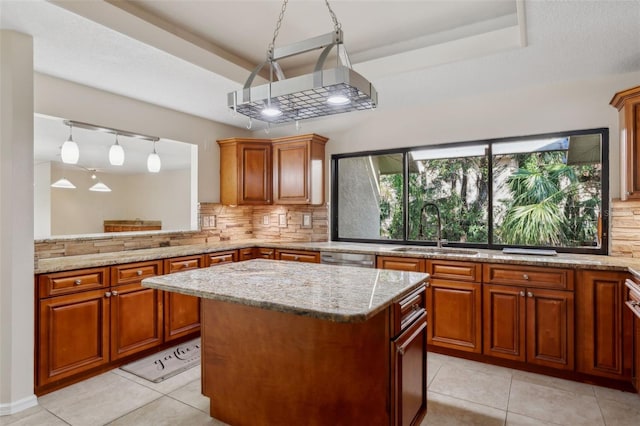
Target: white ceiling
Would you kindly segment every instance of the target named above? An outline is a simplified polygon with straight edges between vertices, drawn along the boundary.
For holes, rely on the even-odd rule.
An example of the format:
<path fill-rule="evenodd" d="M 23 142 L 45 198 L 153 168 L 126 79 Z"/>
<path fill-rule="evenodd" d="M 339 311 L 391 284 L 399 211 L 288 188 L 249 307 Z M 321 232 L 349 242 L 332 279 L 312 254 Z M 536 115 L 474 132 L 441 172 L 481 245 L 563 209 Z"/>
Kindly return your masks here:
<path fill-rule="evenodd" d="M 452 98 L 629 72 L 640 70 L 640 0 L 601 1 L 503 0 L 344 1 L 334 0 L 331 4 L 344 31 L 345 45 L 356 70 L 372 81 L 380 94 L 379 110 L 419 106 Z M 264 60 L 282 3 L 275 0 L 250 1 L 184 0 L 162 1 L 30 1 L 0 0 L 0 27 L 30 34 L 34 37 L 34 64 L 36 71 L 194 115 L 240 127 L 246 126 L 246 119 L 231 115 L 226 106 L 226 94 L 240 88 L 255 65 Z M 331 31 L 333 26 L 323 0 L 290 0 L 275 46 L 284 45 Z M 297 75 L 318 58 L 310 54 L 282 64 L 286 75 Z"/>

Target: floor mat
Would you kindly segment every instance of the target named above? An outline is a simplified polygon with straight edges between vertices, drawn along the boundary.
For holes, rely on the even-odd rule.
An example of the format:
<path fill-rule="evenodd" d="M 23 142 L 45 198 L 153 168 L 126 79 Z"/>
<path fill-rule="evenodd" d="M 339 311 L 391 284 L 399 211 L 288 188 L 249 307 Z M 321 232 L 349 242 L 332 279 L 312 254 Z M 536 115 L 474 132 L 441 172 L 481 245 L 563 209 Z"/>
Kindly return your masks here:
<path fill-rule="evenodd" d="M 121 367 L 120 369 L 128 372 L 155 383 L 157 383 L 193 367 L 200 365 L 200 353 L 201 339 L 197 338 L 149 356 Z"/>

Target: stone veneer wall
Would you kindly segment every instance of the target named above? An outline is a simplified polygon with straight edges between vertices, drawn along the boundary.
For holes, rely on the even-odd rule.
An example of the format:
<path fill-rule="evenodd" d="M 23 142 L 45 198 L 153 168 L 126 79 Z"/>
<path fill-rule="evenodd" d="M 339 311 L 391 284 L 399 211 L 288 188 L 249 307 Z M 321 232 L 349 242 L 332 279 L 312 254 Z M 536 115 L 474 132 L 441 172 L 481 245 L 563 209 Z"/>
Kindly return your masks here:
<path fill-rule="evenodd" d="M 199 218 L 201 224 L 203 216 L 216 215 L 216 223 L 214 227 L 204 227 L 198 231 L 190 231 L 147 233 L 137 235 L 130 233 L 114 233 L 95 236 L 72 238 L 56 238 L 41 240 L 35 243 L 35 260 L 40 259 L 151 248 L 198 244 L 222 241 L 237 241 L 257 238 L 278 241 L 328 241 L 328 206 L 240 206 L 234 207 L 213 203 L 200 203 L 199 208 Z M 312 228 L 302 228 L 302 213 L 310 213 L 312 218 Z M 286 214 L 287 226 L 279 226 L 279 214 Z M 269 218 L 269 224 L 265 225 L 263 221 L 266 214 Z"/>
<path fill-rule="evenodd" d="M 611 247 L 610 256 L 635 257 L 640 258 L 640 201 L 622 201 L 618 199 L 611 202 Z"/>

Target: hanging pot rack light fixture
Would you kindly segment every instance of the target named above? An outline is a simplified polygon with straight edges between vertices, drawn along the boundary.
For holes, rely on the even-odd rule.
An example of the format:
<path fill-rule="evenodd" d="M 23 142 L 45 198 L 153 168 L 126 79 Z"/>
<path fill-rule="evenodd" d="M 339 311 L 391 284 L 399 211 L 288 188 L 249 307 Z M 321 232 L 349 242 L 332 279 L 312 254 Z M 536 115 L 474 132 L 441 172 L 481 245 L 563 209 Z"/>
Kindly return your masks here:
<path fill-rule="evenodd" d="M 320 117 L 352 111 L 374 109 L 378 103 L 378 95 L 373 85 L 365 78 L 353 70 L 343 43 L 343 33 L 339 22 L 328 1 L 324 0 L 334 25 L 334 31 L 323 35 L 285 46 L 275 48 L 275 44 L 287 5 L 288 0 L 284 0 L 271 43 L 268 45 L 267 59 L 253 70 L 242 89 L 227 94 L 227 104 L 230 109 L 247 117 L 273 124 L 279 124 Z M 309 52 L 318 49 L 323 49 L 312 73 L 286 79 L 277 61 L 281 59 Z M 253 80 L 265 65 L 269 65 L 269 83 L 252 88 Z M 323 70 L 325 60 L 335 46 L 339 64 L 334 68 Z M 274 72 L 279 80 L 273 81 Z"/>

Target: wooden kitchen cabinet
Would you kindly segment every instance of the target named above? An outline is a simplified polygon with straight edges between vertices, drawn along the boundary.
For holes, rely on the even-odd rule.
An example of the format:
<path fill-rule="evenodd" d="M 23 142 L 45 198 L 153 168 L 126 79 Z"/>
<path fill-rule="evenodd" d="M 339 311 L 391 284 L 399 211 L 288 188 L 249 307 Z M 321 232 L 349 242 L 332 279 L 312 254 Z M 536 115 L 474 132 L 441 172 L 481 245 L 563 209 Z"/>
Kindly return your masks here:
<path fill-rule="evenodd" d="M 273 259 L 275 259 L 275 249 L 271 248 L 254 248 L 254 255 L 253 253 L 254 258 Z"/>
<path fill-rule="evenodd" d="M 255 252 L 255 248 L 251 247 L 247 248 L 243 248 L 238 250 L 238 260 L 241 261 L 250 260 L 255 258 L 254 254 Z"/>
<path fill-rule="evenodd" d="M 277 249 L 275 252 L 275 260 L 282 260 L 302 262 L 313 263 L 320 263 L 320 252 L 301 250 L 290 250 L 282 249 L 284 250 Z"/>
<path fill-rule="evenodd" d="M 160 260 L 119 265 L 111 267 L 111 298 L 110 309 L 111 313 L 110 352 L 111 360 L 115 360 L 158 346 L 163 343 L 163 310 L 162 291 L 141 286 L 142 279 L 162 274 L 163 266 Z"/>
<path fill-rule="evenodd" d="M 316 134 L 308 134 L 281 138 L 272 140 L 273 161 L 273 199 L 275 204 L 301 204 L 320 205 L 324 204 L 324 168 L 325 146 L 328 139 Z"/>
<path fill-rule="evenodd" d="M 225 205 L 257 205 L 272 204 L 272 157 L 271 140 L 263 139 L 252 139 L 232 138 L 217 141 L 220 147 L 220 202 Z"/>
<path fill-rule="evenodd" d="M 172 292 L 164 292 L 164 341 L 171 341 L 200 331 L 200 316 L 201 310 L 199 297 Z M 164 269 L 167 274 L 194 269 L 200 268 L 205 266 L 205 256 L 197 255 L 166 259 L 164 261 Z"/>
<path fill-rule="evenodd" d="M 627 300 L 626 302 L 627 308 L 633 315 L 632 323 L 633 329 L 633 357 L 632 380 L 632 384 L 638 393 L 640 393 L 640 279 L 633 277 L 625 279 L 625 284 L 627 288 Z"/>
<path fill-rule="evenodd" d="M 379 269 L 383 269 L 398 270 L 416 272 L 426 272 L 426 264 L 425 259 L 405 257 L 387 256 L 376 256 L 376 267 Z"/>
<path fill-rule="evenodd" d="M 631 376 L 633 351 L 631 331 L 632 315 L 628 309 L 624 309 L 624 303 L 626 294 L 624 283 L 629 274 L 611 271 L 580 270 L 577 275 L 576 298 L 576 353 L 577 371 L 588 374 L 616 379 L 630 380 Z"/>
<path fill-rule="evenodd" d="M 481 264 L 466 262 L 430 260 L 427 263 L 427 271 L 430 275 L 427 291 L 427 308 L 429 327 L 427 331 L 427 342 L 430 346 L 434 346 L 476 353 L 482 353 L 482 303 Z"/>
<path fill-rule="evenodd" d="M 225 263 L 234 262 L 238 260 L 238 252 L 235 250 L 229 250 L 231 251 L 216 252 L 205 255 L 206 262 L 205 263 L 207 267 L 212 266 L 219 264 Z"/>
<path fill-rule="evenodd" d="M 488 264 L 484 266 L 483 303 L 483 351 L 485 355 L 565 370 L 574 370 L 574 293 L 563 289 L 573 289 L 573 271 L 564 269 L 525 267 L 508 267 Z M 511 281 L 515 285 L 504 285 Z"/>
<path fill-rule="evenodd" d="M 109 268 L 93 268 L 88 270 L 72 271 L 39 275 L 37 283 L 40 295 L 36 333 L 36 387 L 38 388 L 107 364 L 109 360 L 110 309 Z M 61 295 L 50 297 L 52 291 L 63 287 L 66 291 Z M 70 292 L 67 288 L 81 288 L 74 293 Z M 61 283 L 72 283 L 70 287 Z M 85 282 L 88 287 L 82 288 Z"/>
<path fill-rule="evenodd" d="M 616 93 L 609 103 L 619 111 L 619 123 L 621 154 L 626 168 L 625 173 L 626 179 L 624 180 L 626 188 L 621 188 L 624 194 L 623 199 L 629 198 L 636 199 L 640 198 L 640 86 L 638 86 Z"/>

